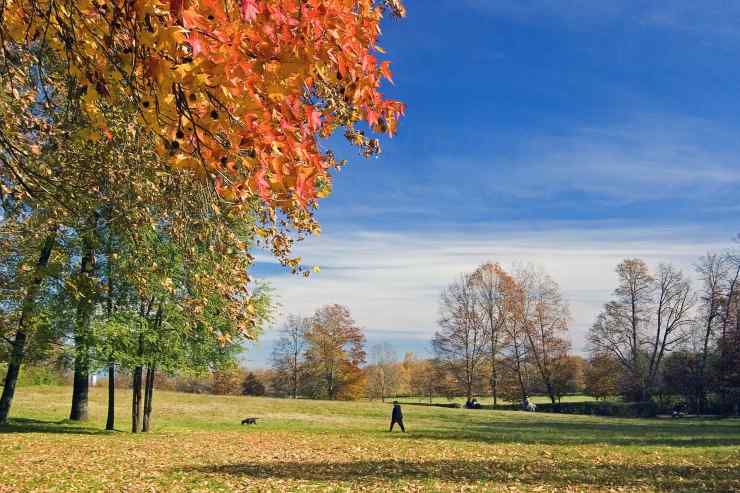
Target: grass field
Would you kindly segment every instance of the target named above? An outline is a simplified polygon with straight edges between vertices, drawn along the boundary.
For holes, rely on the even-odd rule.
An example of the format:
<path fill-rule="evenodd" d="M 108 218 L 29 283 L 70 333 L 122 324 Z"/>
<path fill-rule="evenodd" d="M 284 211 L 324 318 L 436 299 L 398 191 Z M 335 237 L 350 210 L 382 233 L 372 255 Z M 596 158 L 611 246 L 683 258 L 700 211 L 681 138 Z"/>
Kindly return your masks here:
<path fill-rule="evenodd" d="M 91 419 L 86 427 L 65 423 L 71 389 L 59 387 L 19 388 L 12 423 L 0 429 L 0 492 L 33 491 L 561 491 L 740 491 L 740 420 L 638 420 L 405 406 L 408 434 L 386 432 L 390 405 L 378 403 L 350 403 L 205 396 L 159 392 L 155 394 L 154 433 L 134 435 L 101 430 L 105 417 L 104 389 L 94 389 L 91 396 Z M 118 428 L 128 429 L 128 394 L 119 393 Z M 239 426 L 241 417 L 260 416 L 258 426 Z"/>

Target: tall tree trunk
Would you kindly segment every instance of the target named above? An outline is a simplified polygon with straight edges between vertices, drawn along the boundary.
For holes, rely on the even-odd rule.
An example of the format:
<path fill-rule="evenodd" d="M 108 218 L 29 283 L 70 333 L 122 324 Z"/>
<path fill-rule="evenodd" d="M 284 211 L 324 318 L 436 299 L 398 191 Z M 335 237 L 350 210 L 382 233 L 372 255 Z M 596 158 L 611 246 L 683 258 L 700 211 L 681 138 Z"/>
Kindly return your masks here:
<path fill-rule="evenodd" d="M 115 365 L 114 352 L 111 351 L 108 367 L 108 402 L 106 430 L 115 430 Z M 109 231 L 106 247 L 107 263 L 107 285 L 106 308 L 106 313 L 109 323 L 112 319 L 113 307 L 113 298 L 114 286 L 113 282 L 112 251 L 112 233 Z"/>
<path fill-rule="evenodd" d="M 154 385 L 156 366 L 152 363 L 147 369 L 144 397 L 143 422 L 142 427 L 142 432 L 148 432 L 150 429 L 152 406 L 153 391 Z"/>
<path fill-rule="evenodd" d="M 136 366 L 133 373 L 132 392 L 132 433 L 138 433 L 141 429 L 141 405 L 142 383 L 142 366 Z"/>
<path fill-rule="evenodd" d="M 89 353 L 90 349 L 89 330 L 93 307 L 94 287 L 92 278 L 94 273 L 95 265 L 94 248 L 91 240 L 88 236 L 84 241 L 84 252 L 81 263 L 80 272 L 80 284 L 79 288 L 82 293 L 77 309 L 77 323 L 75 329 L 75 361 L 73 391 L 70 415 L 70 420 L 77 421 L 84 421 L 88 419 L 89 369 Z"/>
<path fill-rule="evenodd" d="M 43 244 L 31 283 L 23 300 L 20 318 L 12 347 L 2 394 L 0 398 L 0 423 L 6 423 L 10 411 L 20 370 L 24 356 L 27 327 L 34 308 L 34 304 L 42 282 L 46 275 L 45 269 L 48 265 L 49 259 L 54 246 L 58 227 L 53 226 Z"/>
<path fill-rule="evenodd" d="M 108 405 L 106 426 L 106 430 L 114 430 L 115 422 L 115 364 L 111 361 L 108 367 Z"/>
<path fill-rule="evenodd" d="M 140 363 L 139 365 L 135 367 L 133 374 L 132 391 L 132 433 L 138 433 L 141 429 L 141 413 L 142 381 L 142 377 L 143 369 Z M 143 344 L 144 346 L 143 334 L 139 334 L 139 341 L 138 354 L 140 358 L 143 356 Z"/>

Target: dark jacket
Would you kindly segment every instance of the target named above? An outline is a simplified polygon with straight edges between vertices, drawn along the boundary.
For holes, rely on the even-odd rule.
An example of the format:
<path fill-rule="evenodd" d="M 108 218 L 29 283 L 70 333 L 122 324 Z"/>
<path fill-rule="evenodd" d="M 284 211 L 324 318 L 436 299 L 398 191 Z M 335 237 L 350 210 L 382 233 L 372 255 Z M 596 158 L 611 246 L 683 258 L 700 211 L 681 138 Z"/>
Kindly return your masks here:
<path fill-rule="evenodd" d="M 395 421 L 401 421 L 403 420 L 403 416 L 401 408 L 401 406 L 397 404 L 396 403 L 393 407 L 392 416 L 392 420 Z"/>

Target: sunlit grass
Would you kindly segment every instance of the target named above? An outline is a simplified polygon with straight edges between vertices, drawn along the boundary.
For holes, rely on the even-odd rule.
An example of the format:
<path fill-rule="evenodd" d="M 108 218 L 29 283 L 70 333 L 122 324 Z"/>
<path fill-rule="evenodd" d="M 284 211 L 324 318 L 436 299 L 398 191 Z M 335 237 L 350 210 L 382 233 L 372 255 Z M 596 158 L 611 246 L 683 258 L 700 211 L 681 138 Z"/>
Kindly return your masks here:
<path fill-rule="evenodd" d="M 620 488 L 631 491 L 739 491 L 740 483 L 740 420 L 645 420 L 404 406 L 408 434 L 387 433 L 390 405 L 376 402 L 333 402 L 237 397 L 222 397 L 156 392 L 153 434 L 129 435 L 129 393 L 118 392 L 118 432 L 102 432 L 105 414 L 105 389 L 95 389 L 91 396 L 91 421 L 82 426 L 66 423 L 71 389 L 56 387 L 20 388 L 11 425 L 0 430 L 0 491 L 152 491 L 462 491 L 532 491 L 608 491 Z M 257 426 L 240 426 L 239 421 L 248 416 L 259 417 Z"/>

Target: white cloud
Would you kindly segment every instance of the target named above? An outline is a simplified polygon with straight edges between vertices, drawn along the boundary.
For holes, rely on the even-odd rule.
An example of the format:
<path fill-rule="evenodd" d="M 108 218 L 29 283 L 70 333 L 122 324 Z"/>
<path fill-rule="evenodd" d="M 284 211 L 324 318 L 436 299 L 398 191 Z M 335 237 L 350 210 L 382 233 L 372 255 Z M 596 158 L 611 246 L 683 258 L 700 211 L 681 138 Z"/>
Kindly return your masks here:
<path fill-rule="evenodd" d="M 573 318 L 571 337 L 576 350 L 583 350 L 585 333 L 613 289 L 615 280 L 614 267 L 624 258 L 641 257 L 655 267 L 659 262 L 670 261 L 691 272 L 695 261 L 709 250 L 720 250 L 729 246 L 733 231 L 711 231 L 706 228 L 639 228 L 606 223 L 577 225 L 552 223 L 536 228 L 524 224 L 519 227 L 457 230 L 451 225 L 437 233 L 421 232 L 397 233 L 365 231 L 312 239 L 298 251 L 308 263 L 322 265 L 322 272 L 307 279 L 289 275 L 279 275 L 268 278 L 276 290 L 285 313 L 309 314 L 322 304 L 337 303 L 349 306 L 355 318 L 374 338 L 427 340 L 436 328 L 438 295 L 441 289 L 461 273 L 471 270 L 484 261 L 493 260 L 510 267 L 517 262 L 529 262 L 542 266 L 559 282 L 570 305 Z"/>
<path fill-rule="evenodd" d="M 560 135 L 546 134 L 531 134 L 508 144 L 513 148 L 497 154 L 498 149 L 491 149 L 491 156 L 478 158 L 440 157 L 432 163 L 435 175 L 440 180 L 454 169 L 480 169 L 467 178 L 460 172 L 462 182 L 451 193 L 451 199 L 464 199 L 466 206 L 483 192 L 494 194 L 498 200 L 491 201 L 490 208 L 500 206 L 501 198 L 513 199 L 522 207 L 538 206 L 537 202 L 525 202 L 529 200 L 566 200 L 567 194 L 584 193 L 605 204 L 616 205 L 638 201 L 685 200 L 708 206 L 721 199 L 717 193 L 733 194 L 740 184 L 740 152 L 735 129 L 724 128 L 709 120 L 666 114 L 629 115 L 600 126 L 581 125 L 566 129 Z"/>

